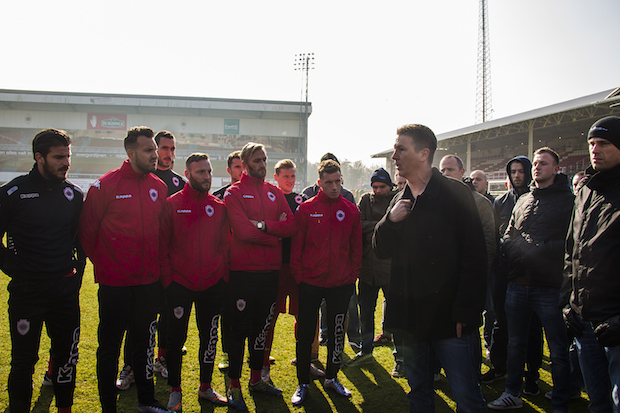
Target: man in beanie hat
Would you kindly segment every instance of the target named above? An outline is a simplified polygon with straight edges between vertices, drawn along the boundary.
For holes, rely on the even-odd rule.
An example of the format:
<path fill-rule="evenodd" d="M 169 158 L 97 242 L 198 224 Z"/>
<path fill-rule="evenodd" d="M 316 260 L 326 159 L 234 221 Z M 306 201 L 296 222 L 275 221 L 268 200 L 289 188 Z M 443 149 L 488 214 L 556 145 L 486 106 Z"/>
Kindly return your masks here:
<path fill-rule="evenodd" d="M 603 347 L 607 357 L 607 364 L 611 386 L 611 398 L 616 412 L 620 409 L 620 211 L 620 116 L 609 116 L 599 120 L 593 124 L 588 133 L 588 140 L 591 165 L 587 170 L 576 197 L 566 245 L 566 264 L 571 277 L 572 287 L 570 299 L 570 309 L 565 310 L 565 318 L 569 327 L 581 319 L 592 324 L 598 344 Z M 590 371 L 594 377 L 604 375 L 600 370 L 600 364 L 595 364 L 582 350 L 579 355 L 584 375 L 587 379 Z M 586 385 L 590 393 L 590 387 L 586 380 Z"/>
<path fill-rule="evenodd" d="M 362 342 L 362 349 L 351 359 L 344 366 L 356 366 L 373 362 L 373 344 L 381 345 L 392 341 L 391 334 L 384 332 L 373 343 L 375 311 L 379 289 L 383 290 L 384 297 L 387 297 L 389 286 L 391 259 L 379 259 L 372 250 L 372 236 L 375 227 L 385 214 L 392 199 L 398 192 L 392 190 L 394 185 L 387 171 L 381 167 L 371 174 L 371 182 L 372 192 L 362 196 L 358 205 L 361 214 L 363 250 L 362 266 L 358 286 L 358 298 L 360 310 Z M 393 374 L 399 377 L 404 377 L 404 364 L 395 347 L 394 353 L 395 361 L 395 367 Z"/>

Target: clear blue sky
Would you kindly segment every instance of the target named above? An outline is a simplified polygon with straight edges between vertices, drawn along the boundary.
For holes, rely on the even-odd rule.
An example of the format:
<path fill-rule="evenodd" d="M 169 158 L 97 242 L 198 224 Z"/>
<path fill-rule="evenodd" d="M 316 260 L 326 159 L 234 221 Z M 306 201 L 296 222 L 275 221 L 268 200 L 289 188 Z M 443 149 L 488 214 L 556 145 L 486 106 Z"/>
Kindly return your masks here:
<path fill-rule="evenodd" d="M 292 68 L 295 53 L 315 52 L 316 68 L 310 72 L 310 97 L 315 111 L 310 118 L 309 161 L 316 161 L 327 150 L 344 159 L 370 161 L 369 155 L 392 147 L 396 128 L 404 123 L 423 123 L 440 133 L 468 126 L 475 122 L 476 67 L 478 26 L 478 0 L 464 0 L 355 2 L 351 1 L 186 1 L 119 0 L 105 1 L 64 0 L 60 2 L 4 0 L 0 3 L 2 59 L 0 70 L 0 88 L 82 92 L 166 95 L 275 100 L 299 100 L 302 95 L 302 75 Z M 620 86 L 620 0 L 489 0 L 489 13 L 494 119 Z"/>

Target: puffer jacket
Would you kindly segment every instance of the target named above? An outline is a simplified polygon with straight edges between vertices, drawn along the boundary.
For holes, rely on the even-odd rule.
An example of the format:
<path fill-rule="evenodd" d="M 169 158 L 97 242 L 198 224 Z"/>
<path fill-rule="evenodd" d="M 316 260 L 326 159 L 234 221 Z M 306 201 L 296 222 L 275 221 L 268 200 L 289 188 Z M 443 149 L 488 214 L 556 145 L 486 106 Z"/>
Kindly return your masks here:
<path fill-rule="evenodd" d="M 367 193 L 362 196 L 359 202 L 358 207 L 360 211 L 361 217 L 363 248 L 362 266 L 360 272 L 360 282 L 374 286 L 389 286 L 390 276 L 391 259 L 379 259 L 372 250 L 372 237 L 376 225 L 384 216 L 391 201 L 398 192 L 392 191 L 382 195 L 376 195 L 372 193 Z"/>
<path fill-rule="evenodd" d="M 560 289 L 563 279 L 562 273 L 564 254 L 564 244 L 574 202 L 574 196 L 569 186 L 568 178 L 560 172 L 555 178 L 553 184 L 545 188 L 538 188 L 532 183 L 530 192 L 521 196 L 514 207 L 508 227 L 502 241 L 502 249 L 509 266 L 508 280 L 513 280 L 519 277 L 523 277 L 535 285 Z"/>

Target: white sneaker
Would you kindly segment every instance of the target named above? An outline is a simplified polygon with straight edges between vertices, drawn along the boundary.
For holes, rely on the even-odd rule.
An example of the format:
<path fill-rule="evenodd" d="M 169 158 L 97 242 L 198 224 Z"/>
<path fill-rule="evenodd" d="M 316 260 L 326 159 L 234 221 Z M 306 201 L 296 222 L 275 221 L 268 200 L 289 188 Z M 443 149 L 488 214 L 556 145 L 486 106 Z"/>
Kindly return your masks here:
<path fill-rule="evenodd" d="M 116 387 L 120 390 L 127 390 L 131 384 L 135 382 L 134 374 L 132 369 L 129 365 L 124 366 L 119 375 L 119 377 L 116 381 Z"/>
<path fill-rule="evenodd" d="M 153 371 L 155 372 L 159 372 L 163 378 L 168 378 L 168 373 L 167 364 L 164 356 L 159 356 L 155 361 L 153 365 Z"/>
<path fill-rule="evenodd" d="M 351 396 L 351 392 L 338 381 L 336 377 L 332 379 L 325 379 L 324 384 L 324 388 L 327 389 L 332 389 L 337 393 L 342 396 L 349 397 Z"/>
<path fill-rule="evenodd" d="M 506 410 L 522 408 L 523 406 L 523 401 L 520 397 L 514 396 L 508 392 L 504 392 L 499 398 L 487 404 L 487 407 L 494 410 Z"/>

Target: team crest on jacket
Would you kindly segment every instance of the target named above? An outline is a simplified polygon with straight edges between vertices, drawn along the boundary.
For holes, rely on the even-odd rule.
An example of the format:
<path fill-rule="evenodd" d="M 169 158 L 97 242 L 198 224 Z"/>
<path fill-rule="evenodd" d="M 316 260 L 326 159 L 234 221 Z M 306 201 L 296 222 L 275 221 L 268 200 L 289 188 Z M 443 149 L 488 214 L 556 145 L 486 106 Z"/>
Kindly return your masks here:
<path fill-rule="evenodd" d="M 212 217 L 215 211 L 214 210 L 213 206 L 209 205 L 207 205 L 206 207 L 205 205 L 205 210 L 206 214 L 210 217 Z"/>
<path fill-rule="evenodd" d="M 336 213 L 336 218 L 341 222 L 343 221 L 345 217 L 345 213 L 341 210 L 338 210 Z"/>
<path fill-rule="evenodd" d="M 29 332 L 30 328 L 30 321 L 26 319 L 21 319 L 17 322 L 16 326 L 18 333 L 23 336 L 27 334 Z"/>
<path fill-rule="evenodd" d="M 303 197 L 300 195 L 296 195 L 294 199 L 297 204 L 301 204 L 303 201 Z"/>
<path fill-rule="evenodd" d="M 66 187 L 63 192 L 66 198 L 70 201 L 72 201 L 74 198 L 74 193 L 71 187 Z"/>
<path fill-rule="evenodd" d="M 172 179 L 173 184 L 178 187 L 179 185 L 179 180 L 175 175 Z"/>
<path fill-rule="evenodd" d="M 157 200 L 158 196 L 158 191 L 155 189 L 151 188 L 149 191 L 149 194 L 152 201 L 155 202 Z"/>
<path fill-rule="evenodd" d="M 178 306 L 173 309 L 174 316 L 178 319 L 181 319 L 184 313 L 184 310 L 182 306 Z"/>
<path fill-rule="evenodd" d="M 237 299 L 236 304 L 236 306 L 239 311 L 243 311 L 246 307 L 246 301 L 243 299 Z"/>
<path fill-rule="evenodd" d="M 275 194 L 271 192 L 267 192 L 267 195 L 270 200 L 270 201 L 275 202 L 276 198 Z"/>

